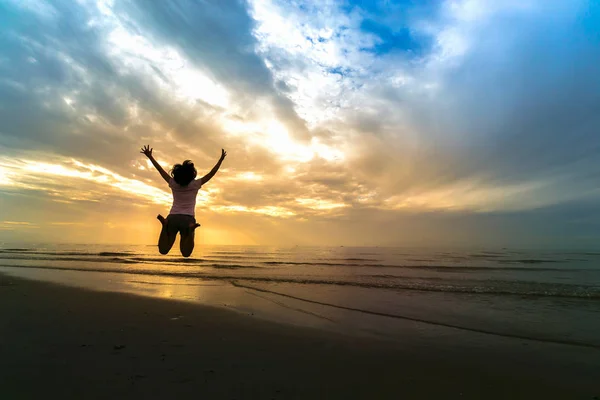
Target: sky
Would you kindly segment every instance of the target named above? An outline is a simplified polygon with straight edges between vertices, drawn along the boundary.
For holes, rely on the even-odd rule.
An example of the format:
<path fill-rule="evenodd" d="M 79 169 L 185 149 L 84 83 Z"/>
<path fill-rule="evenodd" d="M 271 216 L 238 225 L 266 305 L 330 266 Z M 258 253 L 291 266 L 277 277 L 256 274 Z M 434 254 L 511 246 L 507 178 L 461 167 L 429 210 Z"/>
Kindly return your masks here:
<path fill-rule="evenodd" d="M 135 0 L 79 0 L 68 1 L 0 0 L 0 241 L 155 244 L 159 232 L 158 213 L 167 214 L 171 203 L 170 189 L 138 150 L 148 143 L 165 169 L 191 158 L 202 176 L 214 166 L 223 148 L 229 153 L 219 172 L 199 193 L 195 218 L 202 224 L 195 241 L 200 244 L 273 245 L 599 247 L 600 233 L 600 3 L 590 0 L 317 0 L 181 0 L 166 2 Z"/>

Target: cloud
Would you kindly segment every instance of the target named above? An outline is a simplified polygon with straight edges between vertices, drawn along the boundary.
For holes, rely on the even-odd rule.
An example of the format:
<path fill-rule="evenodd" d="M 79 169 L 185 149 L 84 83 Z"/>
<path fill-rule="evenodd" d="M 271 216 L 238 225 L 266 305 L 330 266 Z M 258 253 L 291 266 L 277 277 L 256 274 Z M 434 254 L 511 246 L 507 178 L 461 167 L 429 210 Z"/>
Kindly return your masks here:
<path fill-rule="evenodd" d="M 312 231 L 361 240 L 351 232 L 359 222 L 377 242 L 389 237 L 405 238 L 395 226 L 421 226 L 422 232 L 448 232 L 449 220 L 477 230 L 500 222 L 503 214 L 514 230 L 520 215 L 534 226 L 548 228 L 538 216 L 554 209 L 556 222 L 570 227 L 568 208 L 583 207 L 595 216 L 592 204 L 598 197 L 600 139 L 597 134 L 600 79 L 597 75 L 600 8 L 588 1 L 561 2 L 536 0 L 496 2 L 491 0 L 366 2 L 265 1 L 145 2 L 132 0 L 88 1 L 65 3 L 0 1 L 0 21 L 6 32 L 0 39 L 3 55 L 0 59 L 0 190 L 11 198 L 12 213 L 22 198 L 34 206 L 52 203 L 52 214 L 46 221 L 70 222 L 60 204 L 77 207 L 83 215 L 119 214 L 133 203 L 168 207 L 168 193 L 138 153 L 140 145 L 150 143 L 164 166 L 192 158 L 202 173 L 211 169 L 223 146 L 230 154 L 218 176 L 208 186 L 198 208 L 211 220 L 219 215 L 241 231 L 243 223 L 260 225 L 264 235 L 244 233 L 258 242 L 283 235 L 275 220 L 306 234 Z M 340 223 L 339 228 L 320 225 Z"/>
<path fill-rule="evenodd" d="M 595 177 L 598 142 L 594 130 L 599 121 L 592 111 L 598 104 L 598 78 L 592 71 L 598 60 L 597 39 L 581 21 L 582 17 L 598 20 L 597 10 L 575 2 L 569 5 L 544 7 L 545 3 L 537 2 L 529 7 L 516 6 L 512 3 L 499 7 L 487 2 L 466 1 L 456 10 L 453 18 L 447 17 L 437 22 L 438 46 L 412 70 L 403 83 L 395 86 L 391 80 L 376 81 L 356 96 L 359 103 L 370 105 L 357 113 L 352 109 L 345 110 L 343 120 L 356 130 L 368 149 L 355 151 L 357 165 L 390 192 L 401 195 L 409 191 L 427 191 L 440 186 L 455 186 L 505 187 L 508 192 L 527 203 L 527 197 L 544 198 L 550 203 L 564 201 L 564 188 L 584 195 L 590 183 L 587 173 Z M 451 31 L 463 42 L 459 52 L 443 40 Z M 530 189 L 516 195 L 508 189 L 514 185 L 529 185 Z M 538 206 L 530 202 L 525 207 Z"/>
<path fill-rule="evenodd" d="M 276 91 L 272 75 L 265 63 L 255 52 L 256 42 L 251 33 L 254 24 L 242 2 L 234 1 L 229 2 L 213 1 L 204 2 L 200 8 L 197 3 L 190 1 L 181 1 L 176 4 L 165 2 L 122 1 L 116 4 L 115 11 L 130 25 L 155 41 L 175 47 L 189 58 L 192 63 L 210 73 L 216 80 L 228 83 L 228 88 L 233 91 L 242 105 L 251 108 L 257 96 L 264 99 L 272 106 L 276 117 L 288 126 L 291 133 L 300 137 L 305 137 L 306 131 L 303 120 L 298 117 L 290 100 Z"/>

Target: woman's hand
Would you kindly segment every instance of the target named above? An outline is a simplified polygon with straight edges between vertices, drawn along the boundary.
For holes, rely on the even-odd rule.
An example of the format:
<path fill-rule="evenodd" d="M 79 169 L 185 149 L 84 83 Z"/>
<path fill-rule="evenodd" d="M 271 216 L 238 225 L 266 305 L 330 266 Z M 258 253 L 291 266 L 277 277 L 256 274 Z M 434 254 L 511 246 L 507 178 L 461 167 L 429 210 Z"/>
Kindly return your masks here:
<path fill-rule="evenodd" d="M 227 155 L 227 152 L 223 149 L 222 148 L 222 153 L 220 158 L 219 160 L 210 172 L 201 178 L 201 184 L 204 184 L 208 182 L 216 173 L 219 169 L 221 165 L 221 164 Z"/>
<path fill-rule="evenodd" d="M 147 146 L 142 147 L 140 153 L 141 153 L 147 156 L 153 165 L 155 167 L 162 177 L 167 183 L 170 181 L 170 177 L 167 173 L 161 166 L 154 158 L 152 154 L 153 149 L 148 146 L 150 145 L 145 145 Z"/>
<path fill-rule="evenodd" d="M 152 153 L 153 149 L 148 146 L 150 145 L 145 145 L 147 146 L 142 147 L 141 151 L 139 152 L 145 155 L 150 158 L 151 156 L 152 158 Z"/>

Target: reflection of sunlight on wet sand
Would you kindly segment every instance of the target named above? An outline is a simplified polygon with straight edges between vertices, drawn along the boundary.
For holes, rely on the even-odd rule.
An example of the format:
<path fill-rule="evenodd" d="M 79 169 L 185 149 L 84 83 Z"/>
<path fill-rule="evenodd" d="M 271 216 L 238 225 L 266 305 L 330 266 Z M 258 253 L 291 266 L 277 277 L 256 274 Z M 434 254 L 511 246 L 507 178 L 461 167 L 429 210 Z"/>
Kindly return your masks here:
<path fill-rule="evenodd" d="M 289 301 L 273 298 L 234 286 L 228 281 L 212 281 L 188 278 L 97 272 L 66 271 L 22 268 L 0 267 L 0 272 L 16 277 L 44 281 L 64 285 L 99 291 L 118 292 L 171 300 L 192 302 L 204 305 L 224 308 L 247 315 L 252 315 L 262 319 L 299 325 L 318 327 L 331 327 L 333 321 L 316 314 L 312 311 L 306 312 L 306 305 L 300 304 L 288 305 Z M 317 314 L 323 312 L 317 307 Z"/>
<path fill-rule="evenodd" d="M 214 298 L 214 295 L 206 296 L 209 291 L 218 288 L 221 292 L 223 287 L 228 286 L 226 282 L 194 280 L 184 278 L 128 274 L 87 271 L 66 271 L 29 268 L 22 268 L 0 267 L 0 272 L 14 276 L 29 279 L 39 280 L 87 289 L 102 291 L 120 292 L 167 299 L 190 301 L 203 303 L 207 299 Z"/>
<path fill-rule="evenodd" d="M 315 298 L 330 303 L 345 303 L 350 299 L 356 298 L 357 291 L 352 288 L 330 290 L 327 286 L 311 288 L 311 293 L 307 294 L 305 285 L 268 285 L 253 283 L 244 284 L 245 287 L 237 287 L 225 280 L 202 280 L 198 278 L 191 278 L 96 272 L 67 271 L 0 267 L 0 272 L 17 277 L 44 281 L 91 290 L 126 293 L 169 300 L 191 302 L 206 306 L 217 307 L 260 319 L 299 326 L 304 326 L 362 335 L 389 336 L 404 337 L 408 331 L 417 332 L 421 337 L 425 333 L 440 337 L 439 328 L 430 328 L 424 333 L 421 326 L 409 321 L 384 319 L 373 315 L 366 315 L 323 305 L 307 303 L 299 300 L 270 294 L 269 291 L 293 293 L 303 297 Z M 362 308 L 372 307 L 366 296 L 358 296 Z M 166 318 L 186 318 L 186 315 L 170 315 Z M 252 287 L 262 289 L 257 292 Z"/>
<path fill-rule="evenodd" d="M 159 276 L 143 276 L 130 276 L 122 280 L 122 285 L 126 287 L 126 291 L 131 293 L 148 295 L 161 298 L 194 301 L 201 301 L 206 297 L 207 287 L 223 286 L 223 283 L 217 282 L 205 282 L 183 278 Z"/>

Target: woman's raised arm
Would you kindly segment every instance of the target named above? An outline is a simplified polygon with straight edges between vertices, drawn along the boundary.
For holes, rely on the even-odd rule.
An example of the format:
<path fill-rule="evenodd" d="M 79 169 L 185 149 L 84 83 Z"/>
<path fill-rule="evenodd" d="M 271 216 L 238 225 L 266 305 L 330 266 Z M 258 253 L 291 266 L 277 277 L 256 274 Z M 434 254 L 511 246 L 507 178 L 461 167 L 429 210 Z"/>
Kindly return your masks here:
<path fill-rule="evenodd" d="M 201 179 L 201 183 L 202 185 L 209 181 L 216 173 L 219 169 L 221 165 L 227 154 L 225 150 L 223 149 L 222 148 L 222 153 L 220 159 L 210 172 L 203 177 Z"/>
<path fill-rule="evenodd" d="M 171 177 L 169 175 L 162 167 L 154 158 L 152 154 L 153 149 L 148 146 L 150 145 L 143 146 L 140 152 L 141 153 L 147 156 L 157 170 L 166 182 L 168 183 Z"/>

